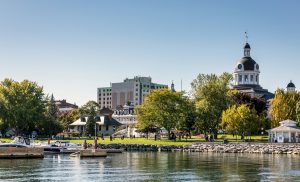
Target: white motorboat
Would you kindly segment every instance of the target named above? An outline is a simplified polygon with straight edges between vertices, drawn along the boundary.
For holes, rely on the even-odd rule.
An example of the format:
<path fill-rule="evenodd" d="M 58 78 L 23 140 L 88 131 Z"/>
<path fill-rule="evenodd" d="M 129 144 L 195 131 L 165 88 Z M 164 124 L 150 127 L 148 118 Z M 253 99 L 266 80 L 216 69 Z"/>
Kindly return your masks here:
<path fill-rule="evenodd" d="M 10 147 L 25 148 L 32 147 L 32 145 L 30 145 L 30 139 L 28 138 L 23 137 L 19 136 L 17 137 L 15 137 L 13 141 L 9 143 L 0 143 L 0 147 L 2 148 L 5 147 Z"/>
<path fill-rule="evenodd" d="M 82 150 L 82 145 L 72 144 L 70 142 L 66 141 L 57 141 L 55 142 L 41 146 L 44 148 L 44 152 L 49 153 L 72 153 L 80 150 L 81 148 Z"/>

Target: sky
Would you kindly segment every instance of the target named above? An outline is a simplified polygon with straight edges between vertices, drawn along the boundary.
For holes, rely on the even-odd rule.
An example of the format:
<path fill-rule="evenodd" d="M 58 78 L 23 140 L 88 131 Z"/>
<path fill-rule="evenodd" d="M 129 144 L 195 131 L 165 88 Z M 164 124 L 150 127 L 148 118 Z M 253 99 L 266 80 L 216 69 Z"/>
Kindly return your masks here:
<path fill-rule="evenodd" d="M 212 73 L 219 74 L 226 72 L 232 73 L 238 61 L 243 55 L 243 46 L 245 42 L 244 31 L 248 32 L 252 58 L 259 64 L 261 69 L 260 82 L 261 86 L 273 92 L 278 88 L 285 88 L 291 79 L 296 86 L 300 85 L 300 79 L 298 75 L 300 67 L 300 60 L 298 54 L 300 54 L 300 1 L 296 0 L 254 0 L 250 1 L 230 0 L 209 0 L 205 1 L 195 0 L 111 0 L 107 1 L 95 0 L 26 0 L 0 0 L 0 80 L 11 78 L 17 81 L 28 79 L 44 87 L 44 93 L 53 94 L 56 99 L 65 99 L 69 102 L 81 105 L 90 100 L 96 100 L 98 87 L 104 87 L 109 86 L 111 82 L 122 82 L 126 77 L 131 78 L 135 76 L 151 76 L 154 83 L 171 84 L 173 79 L 175 87 L 179 91 L 181 79 L 184 90 L 191 91 L 190 83 L 201 73 L 208 74 Z"/>

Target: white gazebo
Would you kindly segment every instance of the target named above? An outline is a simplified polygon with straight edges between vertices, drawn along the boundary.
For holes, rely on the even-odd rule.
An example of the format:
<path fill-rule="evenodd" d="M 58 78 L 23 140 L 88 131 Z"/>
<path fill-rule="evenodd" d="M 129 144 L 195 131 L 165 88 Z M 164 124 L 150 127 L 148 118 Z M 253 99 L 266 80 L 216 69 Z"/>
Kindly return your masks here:
<path fill-rule="evenodd" d="M 300 127 L 298 127 L 296 126 L 297 122 L 290 120 L 287 120 L 280 122 L 280 126 L 266 131 L 269 133 L 269 142 L 274 143 L 299 143 L 300 141 Z"/>

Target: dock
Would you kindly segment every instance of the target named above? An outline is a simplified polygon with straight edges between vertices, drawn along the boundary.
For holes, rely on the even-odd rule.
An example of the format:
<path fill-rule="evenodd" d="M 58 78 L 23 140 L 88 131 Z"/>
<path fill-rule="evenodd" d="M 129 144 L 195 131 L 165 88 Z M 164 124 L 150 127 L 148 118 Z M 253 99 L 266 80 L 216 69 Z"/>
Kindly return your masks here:
<path fill-rule="evenodd" d="M 0 148 L 0 159 L 18 159 L 22 158 L 24 159 L 39 158 L 44 158 L 44 153 L 43 148 L 27 148 L 9 147 L 2 147 L 4 148 Z"/>
<path fill-rule="evenodd" d="M 70 154 L 71 157 L 106 157 L 107 155 L 107 151 L 102 149 L 83 149 L 85 150 L 81 150 L 77 152 Z"/>

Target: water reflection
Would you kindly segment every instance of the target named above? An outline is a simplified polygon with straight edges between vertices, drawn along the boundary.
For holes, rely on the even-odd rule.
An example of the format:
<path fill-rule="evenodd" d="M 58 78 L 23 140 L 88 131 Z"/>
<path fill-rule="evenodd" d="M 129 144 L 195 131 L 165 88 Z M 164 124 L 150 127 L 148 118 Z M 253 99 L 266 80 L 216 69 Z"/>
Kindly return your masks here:
<path fill-rule="evenodd" d="M 48 155 L 45 159 L 23 160 L 0 160 L 0 181 L 70 181 L 74 182 L 78 181 L 107 181 L 111 182 L 118 181 L 295 181 L 300 179 L 300 157 L 297 155 L 273 155 L 251 154 L 225 154 L 203 153 L 184 153 L 180 152 L 168 153 L 145 152 L 147 153 L 131 152 L 118 154 L 103 158 L 86 159 L 72 158 L 66 155 Z"/>

